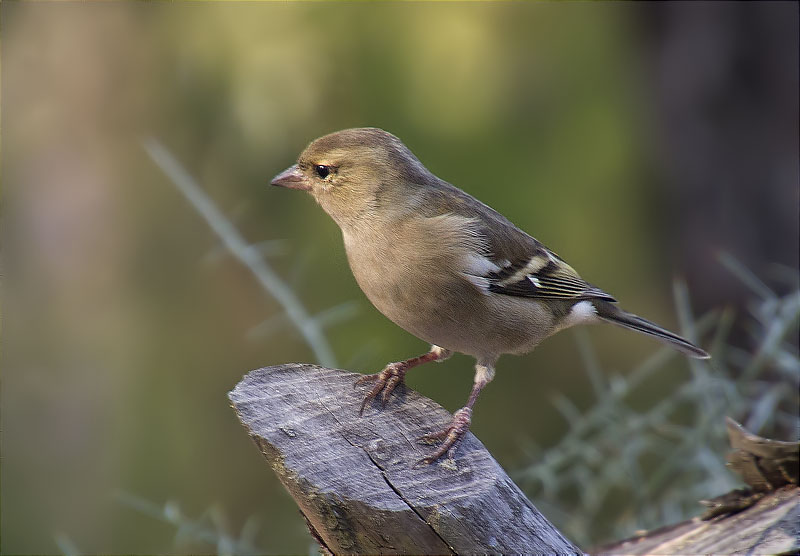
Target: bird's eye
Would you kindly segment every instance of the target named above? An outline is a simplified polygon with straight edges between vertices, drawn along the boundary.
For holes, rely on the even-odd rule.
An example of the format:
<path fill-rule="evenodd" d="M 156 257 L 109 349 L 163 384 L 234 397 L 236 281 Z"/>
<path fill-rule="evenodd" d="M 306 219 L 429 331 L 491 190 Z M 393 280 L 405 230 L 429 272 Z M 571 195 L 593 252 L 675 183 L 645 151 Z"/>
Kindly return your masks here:
<path fill-rule="evenodd" d="M 329 166 L 325 165 L 316 165 L 315 170 L 317 174 L 320 178 L 325 179 L 330 173 L 331 169 Z"/>

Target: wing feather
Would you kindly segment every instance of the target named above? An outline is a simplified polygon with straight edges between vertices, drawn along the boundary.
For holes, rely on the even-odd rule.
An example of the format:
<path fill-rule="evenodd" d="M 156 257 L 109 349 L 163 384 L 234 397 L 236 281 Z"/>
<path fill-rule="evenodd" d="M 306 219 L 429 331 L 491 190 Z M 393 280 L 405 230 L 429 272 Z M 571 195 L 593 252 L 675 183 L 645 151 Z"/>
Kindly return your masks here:
<path fill-rule="evenodd" d="M 489 292 L 522 297 L 568 299 L 578 300 L 587 299 L 600 299 L 615 301 L 612 296 L 582 279 L 574 269 L 552 252 L 542 247 L 542 252 L 535 254 L 528 260 L 509 265 L 487 275 Z"/>
<path fill-rule="evenodd" d="M 485 263 L 477 264 L 475 258 L 466 257 L 463 275 L 484 293 L 495 293 L 521 297 L 570 300 L 597 299 L 616 301 L 612 296 L 582 279 L 572 267 L 534 238 L 519 229 L 503 216 L 474 198 L 448 183 L 432 176 L 418 191 L 420 201 L 413 210 L 428 217 L 452 214 L 470 219 L 472 231 L 485 241 L 485 250 L 478 250 L 479 258 L 485 258 Z"/>

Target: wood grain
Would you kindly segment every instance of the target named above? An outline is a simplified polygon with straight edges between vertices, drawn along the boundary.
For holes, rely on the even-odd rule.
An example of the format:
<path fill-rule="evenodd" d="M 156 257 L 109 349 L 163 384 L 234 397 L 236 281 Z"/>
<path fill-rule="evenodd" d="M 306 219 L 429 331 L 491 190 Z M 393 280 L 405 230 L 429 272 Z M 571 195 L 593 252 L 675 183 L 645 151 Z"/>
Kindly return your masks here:
<path fill-rule="evenodd" d="M 452 416 L 438 404 L 400 385 L 383 410 L 377 401 L 359 418 L 358 411 L 366 387 L 352 388 L 359 374 L 304 364 L 287 364 L 251 371 L 229 395 L 234 408 L 260 450 L 300 508 L 323 548 L 333 553 L 405 553 L 428 554 L 523 553 L 572 554 L 580 552 L 528 500 L 471 432 L 463 441 L 454 460 L 445 459 L 429 466 L 413 465 L 431 452 L 431 447 L 418 444 L 418 437 L 447 425 Z"/>
<path fill-rule="evenodd" d="M 674 525 L 647 532 L 639 536 L 604 547 L 592 552 L 601 555 L 664 555 L 687 554 L 797 554 L 800 549 L 800 490 L 795 486 L 788 486 L 767 494 L 750 508 L 734 514 L 716 517 L 707 521 L 697 518 Z"/>

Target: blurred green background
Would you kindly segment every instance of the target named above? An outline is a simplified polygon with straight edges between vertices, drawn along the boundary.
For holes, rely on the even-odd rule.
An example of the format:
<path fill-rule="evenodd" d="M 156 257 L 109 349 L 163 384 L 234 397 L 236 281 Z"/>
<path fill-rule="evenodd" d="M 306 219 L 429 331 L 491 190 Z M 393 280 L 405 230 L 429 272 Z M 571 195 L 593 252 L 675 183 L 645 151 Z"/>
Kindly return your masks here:
<path fill-rule="evenodd" d="M 155 138 L 177 159 L 314 315 L 333 308 L 340 318 L 324 330 L 340 366 L 368 373 L 424 351 L 426 345 L 383 318 L 366 300 L 349 273 L 338 229 L 309 197 L 266 186 L 315 137 L 344 127 L 379 126 L 399 136 L 431 171 L 481 199 L 559 253 L 591 281 L 624 301 L 624 307 L 679 330 L 671 287 L 676 276 L 686 280 L 695 314 L 727 306 L 746 315 L 749 290 L 716 259 L 727 251 L 781 295 L 795 289 L 798 254 L 797 3 L 375 3 L 2 3 L 2 166 L 3 200 L 2 553 L 11 554 L 69 552 L 146 554 L 226 551 L 229 537 L 267 553 L 306 553 L 313 545 L 296 508 L 238 423 L 225 395 L 247 370 L 286 361 L 315 361 L 312 351 L 246 267 L 239 263 L 143 149 L 143 139 Z M 552 401 L 557 392 L 580 409 L 592 405 L 592 393 L 572 331 L 545 342 L 533 355 L 500 360 L 497 378 L 479 399 L 472 429 L 507 470 L 537 465 L 528 448 L 555 446 L 569 426 Z M 472 360 L 457 355 L 444 364 L 410 373 L 408 384 L 453 411 L 463 405 L 472 383 Z M 601 365 L 623 375 L 658 348 L 649 340 L 607 326 L 587 332 Z M 691 375 L 685 360 L 672 357 L 662 378 L 643 385 L 636 399 L 647 408 Z M 581 533 L 581 543 L 614 540 L 611 526 Z M 736 323 L 730 339 L 743 352 L 754 346 Z M 633 532 L 637 517 L 621 510 L 622 531 Z M 536 505 L 541 491 L 526 490 Z"/>

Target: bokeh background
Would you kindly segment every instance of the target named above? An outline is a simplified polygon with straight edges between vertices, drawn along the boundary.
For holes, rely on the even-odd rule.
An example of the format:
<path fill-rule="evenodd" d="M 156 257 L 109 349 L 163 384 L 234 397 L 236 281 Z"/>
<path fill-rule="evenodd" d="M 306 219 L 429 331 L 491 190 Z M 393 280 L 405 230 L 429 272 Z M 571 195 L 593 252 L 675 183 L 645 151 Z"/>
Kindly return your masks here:
<path fill-rule="evenodd" d="M 760 403 L 756 429 L 787 439 L 795 434 L 797 357 L 796 299 L 798 255 L 798 13 L 797 3 L 176 3 L 2 3 L 3 346 L 2 351 L 2 553 L 304 553 L 314 549 L 298 511 L 238 423 L 225 395 L 247 370 L 270 364 L 318 359 L 277 302 L 222 242 L 143 146 L 156 140 L 187 172 L 319 322 L 339 366 L 370 373 L 427 347 L 372 309 L 349 274 L 338 229 L 308 196 L 266 186 L 315 137 L 345 127 L 379 126 L 399 136 L 434 173 L 479 197 L 569 260 L 587 279 L 623 300 L 627 308 L 714 345 L 716 362 L 701 368 L 662 353 L 650 340 L 608 327 L 558 335 L 524 358 L 505 357 L 477 406 L 473 431 L 556 525 L 586 547 L 697 513 L 698 506 L 673 503 L 667 513 L 643 511 L 680 491 L 666 482 L 632 506 L 630 491 L 608 487 L 592 511 L 580 495 L 600 480 L 594 473 L 576 474 L 570 488 L 547 489 L 548 479 L 531 480 L 548 454 L 561 454 L 575 416 L 591 411 L 603 396 L 597 382 L 622 385 L 631 372 L 657 352 L 660 372 L 637 385 L 635 406 L 644 415 L 688 380 L 731 378 L 737 401 L 706 388 L 718 403 L 710 426 L 722 430 L 721 414 L 748 420 L 747 400 Z M 458 355 L 442 365 L 413 372 L 408 383 L 452 411 L 463 405 L 472 382 L 472 360 Z M 773 351 L 763 356 L 759 333 L 774 321 L 752 317 L 767 297 L 788 311 Z M 710 496 L 737 481 L 728 477 L 695 481 Z M 614 463 L 619 446 L 589 443 L 600 462 Z M 691 431 L 699 412 L 683 407 L 672 419 Z M 758 373 L 737 375 L 761 348 Z M 696 449 L 664 475 L 678 477 Z M 646 477 L 658 457 L 636 459 Z M 706 459 L 725 463 L 722 443 Z M 662 421 L 659 434 L 675 433 Z"/>

